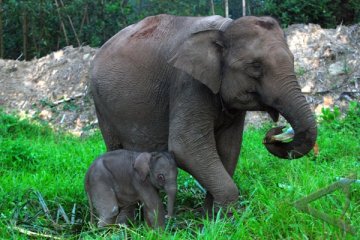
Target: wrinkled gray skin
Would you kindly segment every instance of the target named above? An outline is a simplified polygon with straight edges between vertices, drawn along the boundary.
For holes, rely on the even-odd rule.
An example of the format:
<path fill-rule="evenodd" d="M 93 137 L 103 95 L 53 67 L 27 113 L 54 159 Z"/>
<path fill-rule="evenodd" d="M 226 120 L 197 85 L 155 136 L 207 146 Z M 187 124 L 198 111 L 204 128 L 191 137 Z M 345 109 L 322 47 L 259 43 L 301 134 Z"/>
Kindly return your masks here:
<path fill-rule="evenodd" d="M 311 150 L 315 142 L 317 134 L 316 123 L 308 103 L 302 94 L 294 72 L 294 58 L 286 43 L 283 32 L 276 21 L 269 17 L 245 17 L 233 20 L 218 16 L 202 17 L 178 17 L 167 15 L 158 15 L 147 18 L 122 30 L 104 44 L 95 57 L 91 71 L 91 87 L 100 127 L 108 150 L 123 148 L 140 151 L 151 151 L 170 150 L 174 152 L 178 166 L 190 173 L 209 191 L 204 206 L 211 207 L 214 199 L 216 204 L 227 205 L 236 201 L 239 195 L 237 187 L 232 179 L 241 147 L 245 113 L 254 110 L 269 112 L 273 120 L 277 121 L 279 114 L 283 115 L 295 131 L 293 142 L 285 143 L 273 141 L 270 137 L 281 132 L 279 128 L 270 130 L 264 139 L 264 143 L 269 152 L 281 158 L 292 159 L 301 157 Z"/>
<path fill-rule="evenodd" d="M 177 188 L 177 167 L 174 159 L 168 152 L 156 153 L 141 153 L 124 150 L 117 150 L 105 154 L 96 159 L 90 167 L 85 178 L 85 189 L 88 195 L 91 213 L 91 222 L 93 222 L 93 206 L 99 217 L 98 226 L 103 227 L 110 224 L 118 223 L 126 223 L 134 220 L 135 209 L 139 201 L 144 204 L 145 219 L 150 227 L 164 227 L 164 220 L 165 214 L 162 202 L 157 191 L 164 188 L 168 198 L 167 206 L 168 216 L 173 216 L 174 208 L 174 204 Z"/>

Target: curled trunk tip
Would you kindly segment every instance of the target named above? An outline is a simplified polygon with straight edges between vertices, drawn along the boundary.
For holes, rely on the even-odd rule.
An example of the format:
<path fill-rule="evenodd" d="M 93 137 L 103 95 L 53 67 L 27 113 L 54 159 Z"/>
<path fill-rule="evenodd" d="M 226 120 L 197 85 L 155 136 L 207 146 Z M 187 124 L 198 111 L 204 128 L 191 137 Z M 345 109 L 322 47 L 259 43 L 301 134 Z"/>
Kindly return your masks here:
<path fill-rule="evenodd" d="M 290 142 L 273 141 L 275 135 L 281 134 L 284 127 L 282 125 L 281 127 L 271 128 L 267 133 L 265 137 L 263 142 L 268 151 L 274 155 L 280 158 L 287 159 L 294 159 L 301 158 L 312 150 L 314 146 L 316 141 L 317 131 L 316 126 L 310 128 L 306 130 L 299 132 L 295 132 L 295 138 Z"/>

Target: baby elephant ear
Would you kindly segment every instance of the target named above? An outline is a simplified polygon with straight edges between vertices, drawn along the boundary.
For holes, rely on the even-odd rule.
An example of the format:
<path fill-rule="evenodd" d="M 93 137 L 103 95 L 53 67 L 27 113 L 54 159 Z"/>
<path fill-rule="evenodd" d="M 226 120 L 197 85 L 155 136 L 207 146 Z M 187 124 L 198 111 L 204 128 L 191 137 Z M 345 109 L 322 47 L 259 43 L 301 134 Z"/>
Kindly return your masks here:
<path fill-rule="evenodd" d="M 170 158 L 171 158 L 175 160 L 175 153 L 173 151 L 169 151 Z"/>
<path fill-rule="evenodd" d="M 150 169 L 149 164 L 151 157 L 151 155 L 152 154 L 144 152 L 146 153 L 142 153 L 135 159 L 134 166 L 135 171 L 138 173 L 142 181 L 145 181 L 146 178 L 149 173 Z"/>

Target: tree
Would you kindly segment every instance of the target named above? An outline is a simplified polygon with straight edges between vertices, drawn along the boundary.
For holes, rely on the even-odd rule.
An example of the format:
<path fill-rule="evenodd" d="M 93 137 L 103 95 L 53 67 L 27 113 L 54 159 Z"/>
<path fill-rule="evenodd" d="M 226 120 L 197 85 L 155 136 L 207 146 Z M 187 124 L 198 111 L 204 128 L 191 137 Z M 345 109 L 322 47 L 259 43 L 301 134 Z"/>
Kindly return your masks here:
<path fill-rule="evenodd" d="M 212 16 L 213 15 L 215 15 L 214 1 L 213 0 L 209 0 L 209 2 Z"/>
<path fill-rule="evenodd" d="M 147 16 L 162 13 L 187 16 L 204 16 L 217 14 L 230 17 L 234 19 L 242 16 L 245 10 L 252 15 L 269 15 L 278 19 L 283 26 L 295 23 L 317 23 L 325 27 L 335 27 L 337 23 L 350 24 L 360 21 L 360 0 L 354 0 L 255 0 L 208 0 L 94 0 L 0 0 L 0 58 L 29 59 L 42 56 L 69 45 L 77 46 L 82 45 L 99 46 L 121 29 Z"/>
<path fill-rule="evenodd" d="M 2 0 L 0 0 L 0 58 L 3 58 L 4 56 L 4 52 L 3 35 L 3 20 L 2 16 L 3 14 L 3 10 L 2 5 L 3 7 Z"/>
<path fill-rule="evenodd" d="M 242 16 L 246 16 L 246 1 L 244 0 L 242 0 Z"/>
<path fill-rule="evenodd" d="M 250 3 L 250 10 L 253 15 L 269 15 L 278 19 L 284 27 L 294 23 L 315 23 L 319 24 L 323 27 L 333 28 L 338 24 L 353 24 L 360 20 L 360 0 L 309 0 L 305 1 L 295 0 L 251 0 Z"/>
<path fill-rule="evenodd" d="M 224 14 L 227 19 L 229 16 L 229 5 L 228 0 L 224 0 L 224 4 L 225 14 Z"/>
<path fill-rule="evenodd" d="M 28 60 L 28 53 L 27 55 L 28 47 L 28 22 L 27 5 L 25 4 L 23 4 L 22 17 L 22 28 L 23 46 L 23 53 L 22 51 L 25 60 Z"/>

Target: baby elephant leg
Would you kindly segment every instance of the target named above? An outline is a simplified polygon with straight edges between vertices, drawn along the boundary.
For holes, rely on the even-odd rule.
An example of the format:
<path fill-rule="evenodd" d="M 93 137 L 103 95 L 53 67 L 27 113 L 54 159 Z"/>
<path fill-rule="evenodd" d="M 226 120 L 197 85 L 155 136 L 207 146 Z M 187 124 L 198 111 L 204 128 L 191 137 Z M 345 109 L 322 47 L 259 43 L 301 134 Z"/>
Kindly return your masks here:
<path fill-rule="evenodd" d="M 114 224 L 117 216 L 119 213 L 119 209 L 117 200 L 115 194 L 113 190 L 108 184 L 100 182 L 97 182 L 94 187 L 94 194 L 92 194 L 92 201 L 95 208 L 99 216 L 98 227 L 102 227 L 106 226 L 110 224 Z"/>
<path fill-rule="evenodd" d="M 132 204 L 134 205 L 131 205 L 121 208 L 120 212 L 117 217 L 116 220 L 116 224 L 128 224 L 129 222 L 133 222 L 135 218 L 135 213 L 137 206 L 137 204 Z"/>

